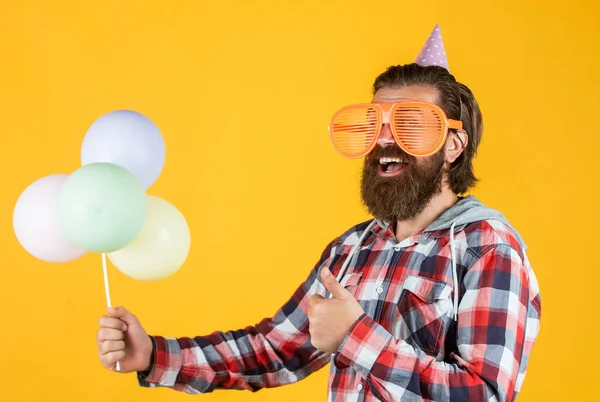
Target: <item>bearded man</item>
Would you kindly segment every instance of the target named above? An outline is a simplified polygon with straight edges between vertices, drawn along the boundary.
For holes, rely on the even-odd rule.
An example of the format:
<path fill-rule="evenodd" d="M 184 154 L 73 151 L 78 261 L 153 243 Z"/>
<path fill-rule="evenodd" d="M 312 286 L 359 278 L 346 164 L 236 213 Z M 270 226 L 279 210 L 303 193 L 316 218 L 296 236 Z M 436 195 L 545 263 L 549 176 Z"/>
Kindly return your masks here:
<path fill-rule="evenodd" d="M 245 329 L 192 337 L 170 338 L 148 335 L 134 315 L 122 307 L 114 308 L 101 318 L 98 338 L 100 361 L 111 371 L 119 361 L 121 372 L 136 372 L 141 387 L 166 387 L 193 394 L 207 393 L 222 389 L 243 389 L 252 391 L 295 383 L 330 363 L 329 401 L 513 401 L 521 391 L 533 345 L 538 335 L 541 304 L 537 282 L 526 254 L 526 246 L 518 233 L 500 213 L 483 205 L 474 196 L 462 196 L 477 182 L 472 165 L 483 130 L 481 112 L 472 92 L 449 73 L 438 25 L 414 64 L 392 66 L 375 79 L 371 103 L 346 106 L 335 113 L 329 128 L 334 147 L 347 158 L 365 157 L 361 185 L 362 198 L 373 219 L 355 226 L 329 243 L 305 281 L 275 315 Z"/>

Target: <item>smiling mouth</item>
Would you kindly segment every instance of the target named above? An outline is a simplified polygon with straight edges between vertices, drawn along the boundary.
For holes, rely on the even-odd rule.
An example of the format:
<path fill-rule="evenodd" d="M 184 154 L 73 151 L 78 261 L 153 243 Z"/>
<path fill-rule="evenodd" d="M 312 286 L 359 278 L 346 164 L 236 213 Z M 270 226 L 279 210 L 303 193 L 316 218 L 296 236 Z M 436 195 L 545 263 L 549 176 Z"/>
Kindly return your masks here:
<path fill-rule="evenodd" d="M 378 172 L 380 176 L 388 177 L 395 176 L 401 173 L 409 164 L 409 163 L 400 158 L 390 157 L 380 157 L 378 165 Z"/>

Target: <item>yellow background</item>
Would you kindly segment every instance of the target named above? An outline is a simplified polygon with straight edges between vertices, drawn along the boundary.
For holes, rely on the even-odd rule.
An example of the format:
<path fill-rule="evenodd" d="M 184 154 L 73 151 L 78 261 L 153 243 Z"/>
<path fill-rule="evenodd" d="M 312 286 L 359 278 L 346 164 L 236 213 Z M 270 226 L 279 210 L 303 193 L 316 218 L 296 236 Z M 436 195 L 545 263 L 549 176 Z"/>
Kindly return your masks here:
<path fill-rule="evenodd" d="M 361 162 L 341 159 L 330 146 L 326 126 L 333 110 L 346 103 L 369 100 L 372 81 L 386 66 L 413 61 L 436 23 L 440 22 L 452 72 L 473 90 L 481 104 L 486 128 L 475 168 L 482 181 L 473 194 L 507 215 L 526 239 L 542 291 L 543 309 L 540 338 L 535 346 L 520 401 L 598 400 L 598 290 L 600 275 L 597 251 L 598 206 L 598 49 L 598 2 L 500 1 L 252 1 L 51 1 L 1 0 L 0 5 L 0 113 L 2 196 L 0 200 L 0 237 L 3 255 L 0 282 L 0 401 L 184 401 L 186 396 L 175 391 L 138 389 L 135 376 L 110 373 L 99 365 L 95 342 L 97 322 L 105 307 L 100 256 L 89 254 L 76 262 L 60 265 L 44 263 L 28 255 L 17 242 L 12 229 L 12 212 L 18 195 L 34 180 L 53 173 L 68 173 L 78 168 L 81 141 L 92 121 L 111 110 L 127 108 L 146 114 L 160 127 L 167 143 L 167 161 L 161 176 L 148 193 L 170 200 L 185 214 L 192 232 L 192 249 L 186 264 L 176 275 L 157 283 L 135 282 L 110 267 L 112 302 L 130 307 L 153 335 L 178 336 L 241 328 L 273 313 L 304 279 L 328 241 L 367 216 L 359 201 L 358 182 Z M 296 385 L 258 392 L 220 392 L 198 397 L 206 401 L 291 401 L 326 400 L 326 368 Z"/>

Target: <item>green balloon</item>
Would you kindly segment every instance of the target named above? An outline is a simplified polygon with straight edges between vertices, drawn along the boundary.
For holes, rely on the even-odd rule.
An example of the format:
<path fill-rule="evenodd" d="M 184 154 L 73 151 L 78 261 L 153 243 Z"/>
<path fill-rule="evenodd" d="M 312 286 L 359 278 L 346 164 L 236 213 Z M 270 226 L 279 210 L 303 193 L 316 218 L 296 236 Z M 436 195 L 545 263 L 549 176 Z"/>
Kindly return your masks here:
<path fill-rule="evenodd" d="M 92 163 L 79 168 L 68 177 L 61 189 L 58 208 L 59 218 L 64 235 L 74 244 L 88 251 L 100 253 L 108 253 L 121 249 L 135 239 L 141 231 L 146 220 L 147 210 L 147 198 L 144 187 L 138 179 L 126 169 L 111 163 Z"/>

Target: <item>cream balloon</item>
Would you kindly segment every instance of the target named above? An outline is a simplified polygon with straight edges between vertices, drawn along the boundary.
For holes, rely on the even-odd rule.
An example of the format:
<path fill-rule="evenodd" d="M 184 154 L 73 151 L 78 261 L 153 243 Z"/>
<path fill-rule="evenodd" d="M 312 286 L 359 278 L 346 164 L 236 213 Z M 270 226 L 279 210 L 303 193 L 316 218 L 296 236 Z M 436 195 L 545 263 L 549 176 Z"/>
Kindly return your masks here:
<path fill-rule="evenodd" d="M 182 213 L 174 206 L 166 200 L 153 196 L 148 196 L 148 210 L 145 224 L 137 238 L 123 248 L 109 254 L 110 259 L 117 269 L 126 275 L 134 279 L 148 281 L 163 279 L 177 272 L 186 260 L 190 247 L 190 230 Z"/>

